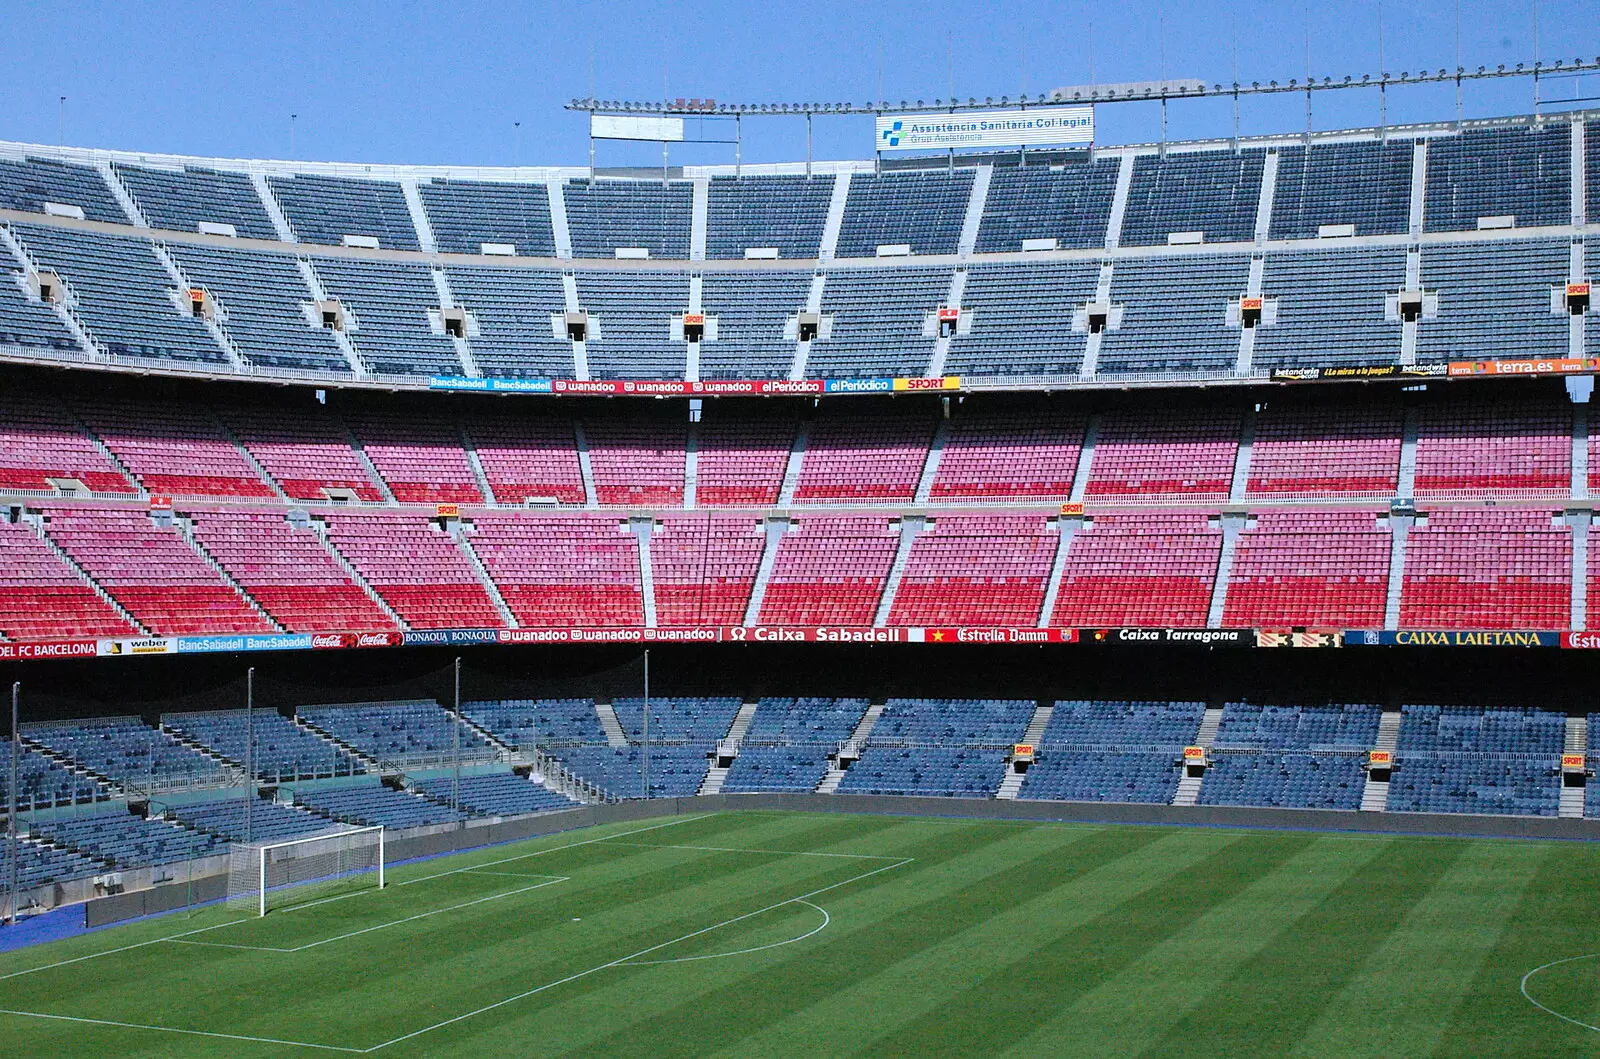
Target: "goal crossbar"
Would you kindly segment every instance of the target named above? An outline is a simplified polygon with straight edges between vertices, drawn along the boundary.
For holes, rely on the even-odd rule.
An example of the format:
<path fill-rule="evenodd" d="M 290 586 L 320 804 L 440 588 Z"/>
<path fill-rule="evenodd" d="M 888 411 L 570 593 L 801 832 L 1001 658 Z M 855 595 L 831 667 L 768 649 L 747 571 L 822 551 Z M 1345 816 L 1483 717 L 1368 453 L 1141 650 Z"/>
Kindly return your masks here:
<path fill-rule="evenodd" d="M 270 894 L 317 885 L 354 884 L 370 878 L 380 890 L 385 886 L 385 830 L 382 826 L 344 828 L 301 838 L 259 843 L 233 843 L 230 850 L 229 904 L 253 904 L 259 917 L 267 915 Z"/>

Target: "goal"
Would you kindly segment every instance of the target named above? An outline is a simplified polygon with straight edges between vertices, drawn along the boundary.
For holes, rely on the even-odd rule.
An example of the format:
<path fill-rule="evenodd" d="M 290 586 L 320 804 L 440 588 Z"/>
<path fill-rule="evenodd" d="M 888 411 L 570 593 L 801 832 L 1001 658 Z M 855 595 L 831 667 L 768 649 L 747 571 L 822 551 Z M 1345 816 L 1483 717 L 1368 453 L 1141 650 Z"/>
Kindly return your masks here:
<path fill-rule="evenodd" d="M 265 917 L 269 908 L 384 885 L 384 829 L 378 826 L 346 829 L 294 840 L 231 844 L 228 897 L 230 907 L 248 908 Z"/>

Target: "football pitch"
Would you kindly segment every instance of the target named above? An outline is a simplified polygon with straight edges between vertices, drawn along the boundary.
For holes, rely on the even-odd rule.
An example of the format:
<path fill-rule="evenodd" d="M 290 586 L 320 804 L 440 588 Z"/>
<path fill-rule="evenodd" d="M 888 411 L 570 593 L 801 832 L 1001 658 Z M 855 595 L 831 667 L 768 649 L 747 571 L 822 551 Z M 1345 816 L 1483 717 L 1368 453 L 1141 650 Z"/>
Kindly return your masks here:
<path fill-rule="evenodd" d="M 1591 844 L 1229 829 L 1021 823 L 860 815 L 732 812 L 609 825 L 390 868 L 387 888 L 280 908 L 259 919 L 222 906 L 146 920 L 0 956 L 0 1052 L 8 1056 L 629 1055 L 829 1056 L 854 1055 L 1244 1056 L 1589 1055 L 1600 1053 L 1600 848 Z"/>

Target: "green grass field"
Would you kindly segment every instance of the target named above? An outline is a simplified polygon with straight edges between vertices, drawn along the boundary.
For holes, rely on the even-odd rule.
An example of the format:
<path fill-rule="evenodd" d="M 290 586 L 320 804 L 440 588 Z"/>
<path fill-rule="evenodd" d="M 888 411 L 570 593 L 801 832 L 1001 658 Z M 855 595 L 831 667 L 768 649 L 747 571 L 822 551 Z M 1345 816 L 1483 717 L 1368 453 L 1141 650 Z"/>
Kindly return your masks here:
<path fill-rule="evenodd" d="M 484 1055 L 1272 1055 L 1593 1055 L 1600 1052 L 1600 1027 L 1600 955 L 1600 918 L 1595 915 L 1600 849 L 1587 844 L 1183 828 L 1083 826 L 847 815 L 746 813 L 671 818 L 585 830 L 391 869 L 388 888 L 250 918 L 222 907 L 154 919 L 0 956 L 0 1052 L 7 1056 L 306 1056 L 341 1051 L 397 1056 Z"/>

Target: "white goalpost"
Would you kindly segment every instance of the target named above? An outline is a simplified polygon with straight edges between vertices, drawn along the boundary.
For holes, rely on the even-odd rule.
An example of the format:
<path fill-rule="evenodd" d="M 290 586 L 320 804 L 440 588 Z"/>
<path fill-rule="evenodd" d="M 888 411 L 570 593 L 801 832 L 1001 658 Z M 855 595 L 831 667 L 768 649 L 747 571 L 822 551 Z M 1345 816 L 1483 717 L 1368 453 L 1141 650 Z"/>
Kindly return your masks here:
<path fill-rule="evenodd" d="M 384 829 L 380 827 L 356 827 L 294 840 L 231 844 L 228 896 L 229 907 L 250 908 L 260 916 L 266 916 L 270 906 L 301 902 L 309 898 L 384 886 Z"/>

